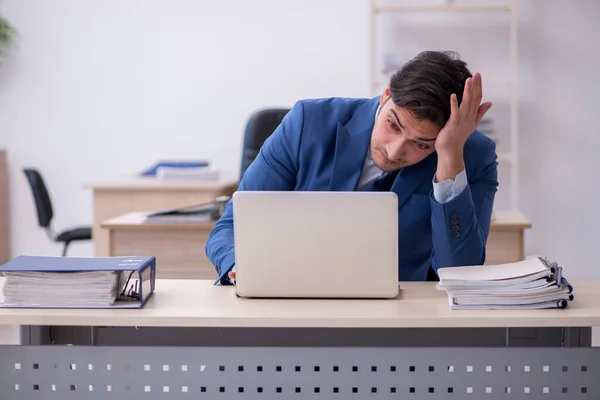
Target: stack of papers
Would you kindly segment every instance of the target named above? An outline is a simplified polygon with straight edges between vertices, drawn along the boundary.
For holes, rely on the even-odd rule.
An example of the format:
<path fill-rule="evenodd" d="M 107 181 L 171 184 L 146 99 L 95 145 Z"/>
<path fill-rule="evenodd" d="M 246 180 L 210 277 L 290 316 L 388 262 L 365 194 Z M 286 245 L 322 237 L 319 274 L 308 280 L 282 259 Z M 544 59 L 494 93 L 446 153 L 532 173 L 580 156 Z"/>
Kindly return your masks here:
<path fill-rule="evenodd" d="M 210 166 L 206 166 L 194 168 L 180 168 L 174 167 L 162 166 L 157 168 L 156 175 L 157 180 L 168 182 L 187 181 L 218 181 L 220 176 L 217 168 Z"/>
<path fill-rule="evenodd" d="M 451 309 L 455 310 L 530 309 L 559 308 L 566 308 L 569 301 L 573 300 L 573 288 L 563 276 L 561 267 L 540 257 L 534 257 L 519 262 L 496 265 L 488 265 L 442 268 L 438 270 L 440 281 L 435 287 L 439 290 L 446 291 Z"/>
<path fill-rule="evenodd" d="M 217 200 L 205 203 L 197 204 L 185 207 L 171 209 L 154 212 L 146 215 L 144 222 L 149 223 L 209 223 L 217 220 L 223 207 Z"/>
<path fill-rule="evenodd" d="M 38 307 L 94 307 L 111 306 L 117 299 L 119 287 L 119 271 L 92 271 L 90 272 L 5 272 L 6 279 L 2 291 L 3 299 L 2 303 L 4 306 L 19 307 L 23 306 Z"/>
<path fill-rule="evenodd" d="M 157 161 L 154 165 L 141 172 L 141 176 L 152 176 L 156 177 L 159 168 L 175 168 L 179 169 L 194 168 L 198 168 L 210 166 L 210 162 L 207 160 L 173 160 L 169 161 L 167 160 Z"/>

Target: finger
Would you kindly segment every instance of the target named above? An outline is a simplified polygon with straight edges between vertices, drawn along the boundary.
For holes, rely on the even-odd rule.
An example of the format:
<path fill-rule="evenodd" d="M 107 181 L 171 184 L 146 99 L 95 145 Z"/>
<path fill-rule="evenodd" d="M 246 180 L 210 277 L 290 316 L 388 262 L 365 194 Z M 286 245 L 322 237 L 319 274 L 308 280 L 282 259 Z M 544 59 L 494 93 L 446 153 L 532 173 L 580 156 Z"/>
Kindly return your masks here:
<path fill-rule="evenodd" d="M 461 102 L 460 107 L 461 110 L 465 110 L 469 108 L 471 100 L 472 84 L 472 78 L 470 77 L 466 80 L 463 93 L 463 97 Z"/>
<path fill-rule="evenodd" d="M 477 72 L 473 74 L 470 85 L 470 94 L 468 107 L 465 111 L 469 120 L 475 119 L 477 115 L 479 107 L 481 103 L 481 75 Z"/>
<path fill-rule="evenodd" d="M 479 107 L 482 97 L 482 81 L 481 74 L 477 72 L 474 74 L 473 97 L 473 104 L 475 107 Z"/>
<path fill-rule="evenodd" d="M 465 111 L 467 120 L 474 120 L 477 118 L 478 112 L 481 102 L 481 88 L 480 84 L 481 82 L 481 78 L 479 73 L 475 73 L 472 78 L 470 94 L 470 102 L 467 109 Z"/>
<path fill-rule="evenodd" d="M 456 94 L 453 93 L 451 96 L 450 101 L 451 113 L 451 117 L 456 116 L 458 112 L 458 102 Z"/>
<path fill-rule="evenodd" d="M 229 272 L 228 275 L 230 279 L 235 280 L 236 278 L 236 273 L 234 272 Z"/>
<path fill-rule="evenodd" d="M 483 117 L 492 106 L 492 103 L 490 102 L 486 102 L 479 107 L 476 119 L 476 125 L 479 125 L 480 122 Z"/>

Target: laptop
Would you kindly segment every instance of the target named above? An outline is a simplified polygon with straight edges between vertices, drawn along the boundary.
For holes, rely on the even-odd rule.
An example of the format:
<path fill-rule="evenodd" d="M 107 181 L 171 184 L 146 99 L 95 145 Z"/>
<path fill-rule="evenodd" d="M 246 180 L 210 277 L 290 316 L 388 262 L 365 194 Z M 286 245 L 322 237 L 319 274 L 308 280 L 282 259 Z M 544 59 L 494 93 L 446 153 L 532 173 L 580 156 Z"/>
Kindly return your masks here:
<path fill-rule="evenodd" d="M 398 294 L 398 199 L 394 192 L 317 192 L 295 191 L 238 191 L 233 194 L 233 211 L 236 281 L 236 294 L 241 297 L 276 298 L 395 298 Z"/>

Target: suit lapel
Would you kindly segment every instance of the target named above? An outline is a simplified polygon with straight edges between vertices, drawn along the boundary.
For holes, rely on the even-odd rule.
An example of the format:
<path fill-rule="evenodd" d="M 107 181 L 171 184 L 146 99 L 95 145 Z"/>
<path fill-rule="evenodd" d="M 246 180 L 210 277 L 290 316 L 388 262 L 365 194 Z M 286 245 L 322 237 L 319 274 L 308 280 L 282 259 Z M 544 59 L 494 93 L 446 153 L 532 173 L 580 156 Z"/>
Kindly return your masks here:
<path fill-rule="evenodd" d="M 398 208 L 402 207 L 410 198 L 423 184 L 427 184 L 433 180 L 437 165 L 437 154 L 433 153 L 417 164 L 401 169 L 396 177 L 391 189 L 393 191 L 398 195 Z"/>
<path fill-rule="evenodd" d="M 333 168 L 330 183 L 330 190 L 335 191 L 354 191 L 360 177 L 367 153 L 370 142 L 371 134 L 374 124 L 375 113 L 379 104 L 379 96 L 367 101 L 357 109 L 354 115 L 345 126 L 338 122 L 335 152 L 333 162 Z"/>

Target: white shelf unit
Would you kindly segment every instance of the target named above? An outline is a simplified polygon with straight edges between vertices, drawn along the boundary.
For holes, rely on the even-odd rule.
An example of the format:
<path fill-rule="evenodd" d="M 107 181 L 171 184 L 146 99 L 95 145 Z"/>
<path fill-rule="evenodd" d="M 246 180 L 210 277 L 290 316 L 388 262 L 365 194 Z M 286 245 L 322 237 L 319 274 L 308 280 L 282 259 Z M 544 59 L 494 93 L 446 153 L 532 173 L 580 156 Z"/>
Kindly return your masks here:
<path fill-rule="evenodd" d="M 424 5 L 422 0 L 419 5 L 402 4 L 401 0 L 397 1 L 393 4 L 381 4 L 376 0 L 370 0 L 370 35 L 371 81 L 372 95 L 381 94 L 382 85 L 388 85 L 383 79 L 378 62 L 379 56 L 377 52 L 378 36 L 377 38 L 378 19 L 382 14 L 397 13 L 497 13 L 507 14 L 509 18 L 508 28 L 509 36 L 509 77 L 505 79 L 499 79 L 484 77 L 484 96 L 486 84 L 504 85 L 508 90 L 509 118 L 509 131 L 507 137 L 510 143 L 509 149 L 497 152 L 499 164 L 508 163 L 510 168 L 510 182 L 508 186 L 510 191 L 508 206 L 510 210 L 517 211 L 519 207 L 518 201 L 519 197 L 518 136 L 518 125 L 517 50 L 517 27 L 516 0 L 509 0 L 504 4 L 484 4 L 480 2 L 474 5 L 460 5 L 451 0 L 435 2 L 431 5 Z M 500 181 L 502 188 L 507 183 Z"/>

